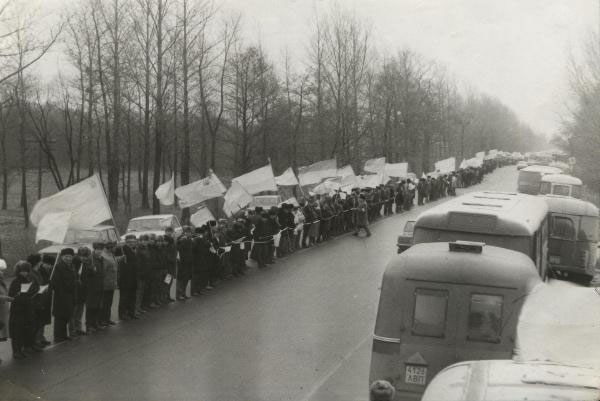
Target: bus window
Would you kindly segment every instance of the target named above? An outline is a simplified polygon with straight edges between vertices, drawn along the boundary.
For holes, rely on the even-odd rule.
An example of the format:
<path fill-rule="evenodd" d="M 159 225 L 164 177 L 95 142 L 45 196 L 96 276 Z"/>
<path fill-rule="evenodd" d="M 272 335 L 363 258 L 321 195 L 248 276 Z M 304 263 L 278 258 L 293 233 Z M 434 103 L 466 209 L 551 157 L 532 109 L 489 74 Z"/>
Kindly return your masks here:
<path fill-rule="evenodd" d="M 414 335 L 443 338 L 445 334 L 445 332 L 448 298 L 448 291 L 442 290 L 418 289 L 415 292 L 414 315 L 412 333 Z"/>
<path fill-rule="evenodd" d="M 582 186 L 576 185 L 575 184 L 572 188 L 571 196 L 578 199 L 582 197 Z"/>
<path fill-rule="evenodd" d="M 467 339 L 471 341 L 496 343 L 500 342 L 501 329 L 502 325 L 502 315 L 503 297 L 498 295 L 476 294 L 472 294 L 470 302 Z"/>
<path fill-rule="evenodd" d="M 580 219 L 580 226 L 577 238 L 582 241 L 591 241 L 595 242 L 598 241 L 598 218 L 590 216 L 582 216 Z"/>
<path fill-rule="evenodd" d="M 570 192 L 571 186 L 569 185 L 564 185 L 554 184 L 552 187 L 552 193 L 553 195 L 566 196 L 570 196 Z"/>
<path fill-rule="evenodd" d="M 557 238 L 571 240 L 575 240 L 575 226 L 573 220 L 570 218 L 562 216 L 552 216 L 551 222 L 550 233 L 551 238 Z"/>
<path fill-rule="evenodd" d="M 551 190 L 552 184 L 549 182 L 542 182 L 540 186 L 540 194 L 550 194 L 552 189 Z"/>

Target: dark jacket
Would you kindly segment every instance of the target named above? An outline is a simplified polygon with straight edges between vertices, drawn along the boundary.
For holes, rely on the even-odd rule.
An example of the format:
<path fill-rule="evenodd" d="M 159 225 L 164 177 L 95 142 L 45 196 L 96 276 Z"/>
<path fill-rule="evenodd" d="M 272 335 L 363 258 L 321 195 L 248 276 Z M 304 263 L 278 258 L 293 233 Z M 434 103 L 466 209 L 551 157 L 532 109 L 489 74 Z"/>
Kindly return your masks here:
<path fill-rule="evenodd" d="M 88 263 L 84 263 L 81 279 L 86 295 L 86 308 L 99 308 L 101 305 L 104 287 L 104 259 L 100 256 L 92 255 Z"/>
<path fill-rule="evenodd" d="M 32 333 L 35 327 L 35 320 L 34 299 L 39 290 L 38 284 L 33 280 L 31 276 L 24 278 L 19 274 L 12 282 L 9 289 L 8 295 L 14 299 L 11 302 L 9 318 L 9 336 L 12 338 L 19 338 L 23 340 Z M 25 293 L 21 293 L 21 284 L 31 283 L 29 290 Z"/>
<path fill-rule="evenodd" d="M 77 295 L 77 279 L 75 270 L 73 265 L 68 266 L 60 259 L 54 269 L 53 275 L 51 280 L 51 284 L 54 291 L 53 306 L 53 316 L 68 320 L 72 317 Z"/>
<path fill-rule="evenodd" d="M 151 268 L 152 268 L 150 251 L 148 246 L 143 246 L 139 245 L 136 250 L 137 262 L 138 265 L 137 270 L 138 279 L 143 280 L 148 280 L 151 276 Z"/>
<path fill-rule="evenodd" d="M 137 267 L 138 269 L 137 255 L 135 250 L 126 245 L 121 248 L 125 257 L 119 264 L 118 285 L 120 290 L 130 290 L 136 288 L 137 278 Z"/>
<path fill-rule="evenodd" d="M 194 260 L 194 256 L 192 239 L 187 235 L 182 235 L 177 241 L 177 245 L 176 245 L 179 256 L 177 275 L 177 279 L 189 279 L 193 268 Z"/>

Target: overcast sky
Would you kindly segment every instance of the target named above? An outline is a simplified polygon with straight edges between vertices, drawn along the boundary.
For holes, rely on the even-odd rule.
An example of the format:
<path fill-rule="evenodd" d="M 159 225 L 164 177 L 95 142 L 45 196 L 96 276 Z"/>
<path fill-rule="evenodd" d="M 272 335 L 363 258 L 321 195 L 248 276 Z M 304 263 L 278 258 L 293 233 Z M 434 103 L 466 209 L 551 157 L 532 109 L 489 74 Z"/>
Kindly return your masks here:
<path fill-rule="evenodd" d="M 522 119 L 536 130 L 551 135 L 560 127 L 559 115 L 568 96 L 566 63 L 570 52 L 575 51 L 588 36 L 591 29 L 598 29 L 599 0 L 338 0 L 338 3 L 369 20 L 373 28 L 373 39 L 379 51 L 393 53 L 401 47 L 408 47 L 440 62 L 463 83 L 478 91 L 494 95 L 513 108 Z M 285 46 L 299 54 L 305 50 L 312 17 L 316 10 L 327 10 L 334 0 L 223 0 L 228 8 L 240 10 L 244 17 L 245 28 L 250 38 L 259 38 L 274 58 L 280 57 Z"/>
<path fill-rule="evenodd" d="M 343 6 L 369 22 L 373 31 L 373 42 L 380 54 L 392 54 L 402 47 L 408 47 L 440 63 L 466 87 L 495 96 L 507 104 L 531 127 L 547 135 L 552 135 L 560 128 L 560 115 L 568 98 L 567 78 L 567 65 L 569 54 L 577 51 L 592 29 L 597 29 L 599 16 L 599 0 L 336 0 Z M 306 49 L 315 12 L 325 12 L 334 4 L 335 0 L 214 0 L 224 11 L 234 10 L 242 14 L 245 40 L 249 43 L 260 40 L 271 57 L 278 63 L 283 60 L 283 49 L 288 48 L 296 63 L 300 63 Z M 51 56 L 41 64 L 46 74 L 61 61 L 57 54 Z M 57 4 L 78 0 L 44 0 Z"/>

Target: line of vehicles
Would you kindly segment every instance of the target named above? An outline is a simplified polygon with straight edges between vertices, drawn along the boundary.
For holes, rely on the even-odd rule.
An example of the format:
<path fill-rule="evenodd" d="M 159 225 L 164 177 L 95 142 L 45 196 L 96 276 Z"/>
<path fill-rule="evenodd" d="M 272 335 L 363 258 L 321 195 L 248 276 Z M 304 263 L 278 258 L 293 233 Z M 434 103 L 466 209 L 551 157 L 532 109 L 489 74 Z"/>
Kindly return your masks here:
<path fill-rule="evenodd" d="M 582 181 L 547 166 L 529 166 L 520 170 L 518 188 L 516 193 L 485 191 L 467 194 L 425 211 L 414 221 L 409 222 L 398 239 L 398 255 L 388 265 L 383 277 L 378 311 L 374 331 L 369 383 L 381 379 L 389 381 L 396 388 L 396 400 L 450 401 L 543 400 L 553 399 L 576 400 L 600 400 L 600 372 L 587 366 L 567 365 L 550 361 L 521 361 L 513 358 L 518 347 L 517 324 L 522 306 L 532 294 L 547 284 L 549 278 L 560 278 L 587 285 L 593 277 L 597 259 L 599 211 L 594 205 L 581 199 Z"/>

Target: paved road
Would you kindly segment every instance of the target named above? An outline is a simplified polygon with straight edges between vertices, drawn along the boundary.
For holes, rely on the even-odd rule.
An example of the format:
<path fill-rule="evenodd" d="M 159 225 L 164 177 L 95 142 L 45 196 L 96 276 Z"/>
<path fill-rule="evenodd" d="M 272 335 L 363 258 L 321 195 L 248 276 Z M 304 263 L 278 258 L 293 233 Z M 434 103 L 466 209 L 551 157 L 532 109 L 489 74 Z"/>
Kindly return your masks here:
<path fill-rule="evenodd" d="M 0 401 L 7 392 L 2 389 L 10 380 L 21 391 L 32 393 L 46 400 L 66 401 L 97 400 L 255 401 L 366 400 L 371 341 L 381 277 L 386 263 L 395 252 L 395 240 L 405 221 L 416 217 L 426 207 L 382 220 L 372 225 L 373 236 L 369 238 L 344 236 L 279 261 L 267 270 L 252 269 L 244 278 L 228 282 L 209 294 L 186 302 L 174 304 L 149 314 L 139 321 L 121 323 L 105 331 L 54 347 L 28 360 L 12 361 L 8 355 L 4 344 L 0 353 L 5 361 L 0 367 Z M 482 184 L 471 189 L 514 190 L 517 175 L 515 167 L 505 167 L 488 176 Z"/>

